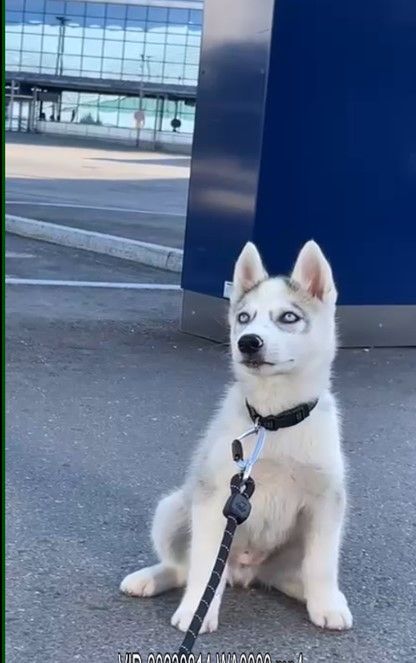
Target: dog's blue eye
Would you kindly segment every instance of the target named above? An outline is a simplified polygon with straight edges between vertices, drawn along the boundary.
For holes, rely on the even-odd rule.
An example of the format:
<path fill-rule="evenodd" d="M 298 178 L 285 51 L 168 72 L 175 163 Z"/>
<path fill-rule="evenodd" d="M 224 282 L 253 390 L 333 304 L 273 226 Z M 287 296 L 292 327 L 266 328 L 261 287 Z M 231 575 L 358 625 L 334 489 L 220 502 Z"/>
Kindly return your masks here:
<path fill-rule="evenodd" d="M 237 317 L 238 322 L 241 324 L 246 324 L 248 323 L 250 319 L 250 315 L 246 312 L 240 312 Z"/>
<path fill-rule="evenodd" d="M 279 322 L 286 324 L 292 324 L 297 322 L 300 320 L 300 316 L 291 311 L 287 311 L 283 313 L 282 313 L 279 318 Z"/>

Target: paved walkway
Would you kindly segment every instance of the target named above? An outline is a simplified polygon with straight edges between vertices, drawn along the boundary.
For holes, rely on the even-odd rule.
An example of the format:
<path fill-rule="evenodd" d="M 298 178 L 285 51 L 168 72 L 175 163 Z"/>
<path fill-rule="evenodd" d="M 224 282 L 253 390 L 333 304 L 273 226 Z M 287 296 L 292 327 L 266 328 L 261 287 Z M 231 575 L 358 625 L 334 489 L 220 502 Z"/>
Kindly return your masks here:
<path fill-rule="evenodd" d="M 135 149 L 38 135 L 24 134 L 8 134 L 6 142 L 7 175 L 6 190 L 6 211 L 12 214 L 108 234 L 179 248 L 183 246 L 190 159 L 184 156 L 160 154 L 151 152 L 139 152 Z"/>

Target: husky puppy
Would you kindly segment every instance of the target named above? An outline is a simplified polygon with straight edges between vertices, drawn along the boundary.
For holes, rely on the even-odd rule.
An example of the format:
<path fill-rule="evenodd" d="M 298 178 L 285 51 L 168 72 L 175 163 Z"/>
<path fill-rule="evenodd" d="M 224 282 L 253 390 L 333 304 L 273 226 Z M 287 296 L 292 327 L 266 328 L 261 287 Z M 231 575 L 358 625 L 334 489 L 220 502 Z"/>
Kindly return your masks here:
<path fill-rule="evenodd" d="M 340 423 L 336 403 L 330 387 L 331 367 L 336 351 L 335 306 L 337 295 L 330 266 L 317 244 L 310 240 L 303 246 L 290 277 L 268 277 L 255 245 L 247 243 L 236 262 L 229 315 L 232 361 L 235 380 L 228 389 L 195 455 L 182 487 L 162 499 L 157 507 L 152 528 L 152 537 L 159 563 L 127 575 L 121 583 L 121 591 L 132 596 L 149 597 L 176 587 L 185 587 L 183 597 L 170 622 L 183 632 L 187 630 L 208 581 L 225 527 L 222 511 L 229 494 L 230 479 L 237 471 L 231 456 L 231 442 L 252 426 L 246 400 L 261 416 L 276 415 L 299 404 L 318 401 L 308 418 L 295 426 L 268 433 L 263 452 L 252 473 L 256 488 L 251 500 L 252 510 L 248 520 L 237 528 L 224 575 L 202 626 L 201 633 L 217 630 L 221 599 L 226 583 L 247 586 L 256 582 L 274 588 L 305 603 L 311 621 L 317 626 L 340 630 L 352 627 L 352 617 L 345 597 L 338 585 L 338 567 L 346 498 L 344 480 L 344 465 L 340 442 Z M 245 459 L 252 451 L 256 439 L 252 436 L 243 441 Z"/>

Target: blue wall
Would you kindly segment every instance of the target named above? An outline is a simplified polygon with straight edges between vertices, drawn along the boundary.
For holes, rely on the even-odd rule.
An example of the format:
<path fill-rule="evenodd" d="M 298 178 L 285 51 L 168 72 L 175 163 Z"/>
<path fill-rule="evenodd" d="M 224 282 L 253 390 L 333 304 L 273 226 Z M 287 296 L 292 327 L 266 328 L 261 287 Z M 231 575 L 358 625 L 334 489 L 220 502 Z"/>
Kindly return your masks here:
<path fill-rule="evenodd" d="M 230 14 L 218 36 L 214 20 L 225 13 L 222 0 L 206 0 L 205 28 L 195 135 L 183 279 L 183 288 L 222 297 L 224 280 L 231 280 L 233 263 L 242 244 L 252 238 L 260 247 L 271 272 L 287 272 L 303 242 L 311 237 L 320 242 L 332 261 L 342 304 L 416 304 L 416 1 L 407 0 L 278 0 L 272 29 L 270 2 L 256 3 L 256 11 L 263 13 L 254 25 L 250 0 L 229 0 Z M 270 65 L 262 87 L 261 70 L 270 53 Z M 262 39 L 258 34 L 263 21 Z"/>

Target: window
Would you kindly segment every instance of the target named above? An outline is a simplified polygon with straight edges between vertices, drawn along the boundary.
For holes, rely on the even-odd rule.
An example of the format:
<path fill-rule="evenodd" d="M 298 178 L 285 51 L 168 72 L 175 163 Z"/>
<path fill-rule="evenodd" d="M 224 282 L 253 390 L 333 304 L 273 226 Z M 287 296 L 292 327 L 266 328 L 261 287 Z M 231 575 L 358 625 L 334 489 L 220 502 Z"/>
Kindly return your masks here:
<path fill-rule="evenodd" d="M 45 8 L 45 4 L 44 0 L 26 0 L 25 8 L 27 14 L 30 10 L 30 12 L 43 13 Z M 15 4 L 13 1 L 13 5 Z"/>
<path fill-rule="evenodd" d="M 22 51 L 21 56 L 21 64 L 24 69 L 29 70 L 39 71 L 40 63 L 40 53 L 35 53 L 31 51 Z"/>
<path fill-rule="evenodd" d="M 201 36 L 200 34 L 188 34 L 187 39 L 187 45 L 192 46 L 194 46 L 198 48 L 198 55 L 200 50 Z"/>
<path fill-rule="evenodd" d="M 184 68 L 183 64 L 177 64 L 166 62 L 164 63 L 163 78 L 164 82 L 179 84 L 183 83 L 184 72 Z"/>
<path fill-rule="evenodd" d="M 22 47 L 21 45 L 22 50 L 37 52 L 40 54 L 41 50 L 42 40 L 42 36 L 40 35 L 28 34 L 24 33 L 22 39 Z"/>
<path fill-rule="evenodd" d="M 82 33 L 83 29 L 84 21 L 82 17 L 68 17 L 68 19 L 66 23 L 66 32 L 76 31 L 77 35 L 78 34 Z M 59 20 L 58 23 L 59 25 Z"/>
<path fill-rule="evenodd" d="M 146 24 L 144 20 L 139 20 L 127 19 L 126 25 L 126 29 L 125 38 L 128 40 L 137 40 L 137 32 L 144 32 L 146 28 Z"/>
<path fill-rule="evenodd" d="M 43 52 L 41 55 L 41 65 L 42 71 L 49 70 L 49 69 L 54 72 L 55 71 L 56 63 L 57 58 L 56 53 L 47 53 Z"/>
<path fill-rule="evenodd" d="M 137 7 L 130 5 L 127 8 L 127 18 L 130 19 L 144 21 L 147 19 L 147 14 L 148 8 L 146 7 Z"/>
<path fill-rule="evenodd" d="M 82 38 L 78 37 L 65 37 L 64 44 L 64 54 L 81 55 L 82 49 Z"/>
<path fill-rule="evenodd" d="M 156 30 L 148 31 L 145 38 L 148 43 L 158 44 L 162 45 L 165 43 L 166 39 L 166 33 L 164 29 Z"/>
<path fill-rule="evenodd" d="M 190 10 L 190 14 L 189 21 L 191 24 L 198 25 L 202 25 L 202 18 L 203 12 L 200 10 Z"/>
<path fill-rule="evenodd" d="M 173 26 L 169 26 L 168 29 L 166 37 L 166 43 L 169 44 L 185 44 L 187 40 L 187 38 L 186 33 L 172 33 L 171 31 L 171 27 Z"/>
<path fill-rule="evenodd" d="M 123 43 L 115 41 L 105 40 L 103 46 L 103 55 L 106 57 L 121 58 L 123 54 Z"/>
<path fill-rule="evenodd" d="M 101 56 L 102 52 L 103 44 L 103 40 L 101 39 L 85 38 L 83 45 L 83 55 L 90 56 Z"/>
<path fill-rule="evenodd" d="M 19 12 L 11 11 L 6 10 L 6 22 L 7 30 L 9 30 L 14 24 L 15 26 L 20 25 L 20 27 L 23 23 L 23 13 Z"/>
<path fill-rule="evenodd" d="M 169 23 L 179 25 L 186 25 L 189 21 L 189 11 L 185 9 L 170 9 L 168 19 Z"/>
<path fill-rule="evenodd" d="M 163 61 L 154 61 L 150 60 L 148 68 L 148 80 L 155 82 L 161 82 L 162 78 L 164 64 Z"/>
<path fill-rule="evenodd" d="M 66 16 L 70 17 L 71 16 L 75 16 L 80 17 L 85 15 L 86 7 L 86 3 L 82 2 L 68 2 L 67 0 L 66 5 L 66 10 L 65 12 Z"/>
<path fill-rule="evenodd" d="M 125 5 L 121 5 L 109 4 L 107 6 L 107 19 L 109 18 L 113 18 L 117 19 L 123 23 L 125 19 L 126 15 L 126 9 L 127 9 Z"/>
<path fill-rule="evenodd" d="M 166 62 L 177 63 L 183 63 L 185 60 L 185 46 L 174 46 L 170 45 L 166 47 L 165 58 Z"/>
<path fill-rule="evenodd" d="M 191 47 L 187 45 L 184 60 L 187 64 L 194 65 L 199 63 L 199 48 L 193 47 Z"/>
<path fill-rule="evenodd" d="M 81 73 L 82 73 L 82 75 L 87 77 L 90 78 L 96 78 L 98 79 L 102 77 L 102 74 L 100 69 L 94 70 L 85 70 L 83 69 Z"/>
<path fill-rule="evenodd" d="M 193 84 L 197 81 L 198 75 L 198 68 L 197 66 L 189 65 L 185 65 L 184 71 L 185 77 L 185 83 L 188 84 Z"/>
<path fill-rule="evenodd" d="M 43 20 L 43 25 L 46 26 L 54 26 L 59 27 L 59 22 L 56 15 L 52 14 L 45 14 Z"/>
<path fill-rule="evenodd" d="M 58 34 L 56 30 L 56 33 L 51 31 L 48 33 L 44 32 L 43 36 L 42 51 L 44 53 L 57 53 L 58 47 Z"/>
<path fill-rule="evenodd" d="M 94 37 L 100 36 L 101 40 L 103 38 L 104 30 L 104 21 L 100 18 L 85 18 L 85 36 L 90 35 Z"/>
<path fill-rule="evenodd" d="M 6 11 L 12 10 L 18 12 L 23 11 L 24 7 L 24 4 L 25 0 L 7 0 L 6 3 Z"/>
<path fill-rule="evenodd" d="M 87 1 L 69 0 L 6 0 L 6 65 L 8 69 L 57 74 L 60 70 L 65 75 L 77 77 L 111 78 L 135 81 L 140 89 L 140 81 L 163 82 L 170 84 L 195 85 L 198 74 L 202 17 L 201 10 L 170 7 L 162 0 L 151 5 L 137 4 L 136 0 Z M 138 100 L 115 97 L 66 93 L 71 95 L 71 103 L 65 96 L 68 118 L 72 118 L 72 110 L 77 109 L 77 121 L 84 115 L 91 114 L 96 122 L 97 113 L 105 124 L 132 126 L 134 109 L 138 107 Z M 142 100 L 151 127 L 154 120 L 155 100 Z M 193 125 L 193 111 L 181 106 L 179 111 Z M 60 38 L 64 34 L 62 59 L 58 54 Z M 169 123 L 174 112 L 172 105 Z"/>
<path fill-rule="evenodd" d="M 81 56 L 76 56 L 64 54 L 63 57 L 64 73 L 68 75 L 68 70 L 70 69 L 78 74 L 80 73 L 81 69 Z"/>
<path fill-rule="evenodd" d="M 105 14 L 105 4 L 98 3 L 94 2 L 87 2 L 86 5 L 86 16 L 89 17 L 95 17 L 104 18 Z"/>
<path fill-rule="evenodd" d="M 124 46 L 124 59 L 138 60 L 142 51 L 143 53 L 143 43 L 126 42 Z"/>
<path fill-rule="evenodd" d="M 159 44 L 145 43 L 144 48 L 144 54 L 146 58 L 150 58 L 152 60 L 163 60 L 163 46 Z"/>
<path fill-rule="evenodd" d="M 167 8 L 163 8 L 149 7 L 148 12 L 148 20 L 153 22 L 166 23 L 168 19 L 168 10 Z"/>
<path fill-rule="evenodd" d="M 50 13 L 56 15 L 62 15 L 62 17 L 65 13 L 65 4 L 64 0 L 46 0 L 45 7 L 45 11 L 46 13 Z"/>
<path fill-rule="evenodd" d="M 9 31 L 7 31 L 6 36 L 6 56 L 10 49 L 11 50 L 15 50 L 19 51 L 21 48 L 22 34 L 20 33 L 9 33 Z"/>
<path fill-rule="evenodd" d="M 24 22 L 25 32 L 30 32 L 41 33 L 43 25 L 41 19 L 42 17 L 38 14 L 34 14 L 25 14 Z"/>
<path fill-rule="evenodd" d="M 20 53 L 13 51 L 9 50 L 11 51 L 6 51 L 6 69 L 7 69 L 14 71 L 19 71 Z"/>
<path fill-rule="evenodd" d="M 128 74 L 136 74 L 138 75 L 140 71 L 140 62 L 136 60 L 131 59 L 133 60 L 124 59 L 122 63 L 122 73 L 127 75 Z"/>
<path fill-rule="evenodd" d="M 105 39 L 118 40 L 122 41 L 124 38 L 124 31 L 121 26 L 116 24 L 115 20 L 106 23 L 104 34 L 105 34 Z"/>
<path fill-rule="evenodd" d="M 82 73 L 91 72 L 99 73 L 101 69 L 101 58 L 97 57 L 92 57 L 82 56 Z"/>
<path fill-rule="evenodd" d="M 111 77 L 118 76 L 121 72 L 121 60 L 117 59 L 107 58 L 103 58 L 102 63 L 102 71 L 105 76 Z"/>

